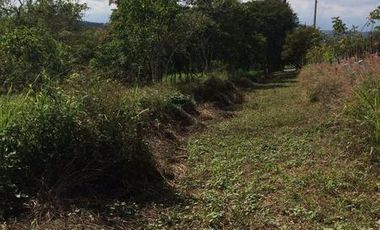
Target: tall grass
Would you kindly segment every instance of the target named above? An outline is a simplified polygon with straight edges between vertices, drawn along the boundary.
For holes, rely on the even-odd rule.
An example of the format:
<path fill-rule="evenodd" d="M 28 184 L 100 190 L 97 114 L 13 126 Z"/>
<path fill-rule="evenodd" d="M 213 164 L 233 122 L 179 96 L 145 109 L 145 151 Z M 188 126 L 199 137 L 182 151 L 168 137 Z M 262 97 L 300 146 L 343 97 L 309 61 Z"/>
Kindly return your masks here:
<path fill-rule="evenodd" d="M 7 141 L 6 130 L 10 128 L 16 120 L 20 119 L 23 109 L 27 106 L 28 96 L 24 95 L 12 96 L 9 92 L 9 94 L 0 98 L 0 198 L 0 218 L 3 213 L 3 209 L 6 207 L 12 210 L 18 206 L 17 202 L 17 198 L 20 197 L 19 192 L 14 182 L 11 178 L 12 177 L 9 172 L 11 167 L 13 167 L 13 163 L 12 163 L 15 153 L 10 151 L 9 147 L 6 146 L 5 143 Z"/>
<path fill-rule="evenodd" d="M 362 60 L 358 61 L 350 59 L 340 64 L 332 64 L 326 63 L 311 65 L 306 67 L 301 71 L 300 78 L 301 84 L 309 101 L 314 102 L 318 101 L 326 105 L 335 105 L 344 103 L 349 106 L 350 110 L 354 113 L 356 119 L 370 128 L 373 139 L 373 143 L 376 153 L 380 153 L 380 57 L 376 55 L 371 55 Z M 363 132 L 368 131 L 363 129 Z"/>
<path fill-rule="evenodd" d="M 324 103 L 329 103 L 331 102 L 336 103 L 337 100 L 343 101 L 352 95 L 355 87 L 371 78 L 375 79 L 380 77 L 378 73 L 380 72 L 380 57 L 376 55 L 369 55 L 366 59 L 358 61 L 354 59 L 347 59 L 339 64 L 337 63 L 332 64 L 328 63 L 313 64 L 305 67 L 300 74 L 300 79 L 301 85 L 305 91 L 305 93 L 310 101 L 320 101 Z"/>
<path fill-rule="evenodd" d="M 23 109 L 26 105 L 28 100 L 28 94 L 26 95 L 12 95 L 10 90 L 7 95 L 0 97 L 0 127 L 5 127 L 9 125 L 12 121 L 12 120 L 17 118 L 17 116 Z"/>
<path fill-rule="evenodd" d="M 354 94 L 358 102 L 356 106 L 356 113 L 357 117 L 367 123 L 371 127 L 372 131 L 373 140 L 375 144 L 375 152 L 378 156 L 380 153 L 380 87 L 379 83 L 372 81 L 366 81 L 359 87 L 354 90 Z"/>

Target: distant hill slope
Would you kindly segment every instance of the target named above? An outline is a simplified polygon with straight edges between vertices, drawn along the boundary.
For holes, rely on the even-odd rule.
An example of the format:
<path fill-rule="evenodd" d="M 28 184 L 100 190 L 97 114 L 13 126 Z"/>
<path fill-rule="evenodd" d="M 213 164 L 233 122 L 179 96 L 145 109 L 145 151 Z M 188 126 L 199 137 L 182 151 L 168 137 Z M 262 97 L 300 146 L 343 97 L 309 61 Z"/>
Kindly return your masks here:
<path fill-rule="evenodd" d="M 327 36 L 333 36 L 334 34 L 334 32 L 330 30 L 322 30 L 321 32 Z M 361 32 L 361 34 L 365 37 L 369 37 L 371 33 L 372 32 Z"/>
<path fill-rule="evenodd" d="M 86 27 L 93 28 L 101 28 L 105 27 L 106 24 L 104 23 L 91 22 L 87 21 L 82 21 L 81 24 Z"/>

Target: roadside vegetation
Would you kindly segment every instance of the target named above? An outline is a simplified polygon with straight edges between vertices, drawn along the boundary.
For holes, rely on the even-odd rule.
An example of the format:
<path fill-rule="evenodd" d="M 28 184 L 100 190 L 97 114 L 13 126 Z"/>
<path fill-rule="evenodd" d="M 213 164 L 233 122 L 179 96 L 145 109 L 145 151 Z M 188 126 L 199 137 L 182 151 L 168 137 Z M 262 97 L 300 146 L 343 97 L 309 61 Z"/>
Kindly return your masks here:
<path fill-rule="evenodd" d="M 256 80 L 282 67 L 281 53 L 286 34 L 297 26 L 297 18 L 287 3 L 277 0 L 243 3 L 237 1 L 193 2 L 184 5 L 174 1 L 120 1 L 109 23 L 102 27 L 87 27 L 81 18 L 88 6 L 75 1 L 38 0 L 13 2 L 5 0 L 0 3 L 0 219 L 17 218 L 24 224 L 14 228 L 39 227 L 40 222 L 49 221 L 71 212 L 72 207 L 83 207 L 103 213 L 105 203 L 121 199 L 145 201 L 171 190 L 168 182 L 176 176 L 171 163 L 178 157 L 181 140 L 189 131 L 202 129 L 202 117 L 227 116 L 234 106 L 244 102 L 242 91 L 233 83 L 240 82 L 248 88 Z M 82 206 L 82 199 L 89 202 L 94 199 L 105 200 Z M 208 115 L 202 114 L 202 108 L 211 111 Z"/>
<path fill-rule="evenodd" d="M 349 114 L 354 124 L 361 127 L 360 132 L 371 137 L 370 143 L 371 147 L 370 153 L 374 163 L 378 162 L 379 155 L 378 151 L 380 131 L 378 112 L 379 110 L 379 75 L 380 67 L 379 60 L 378 31 L 377 26 L 368 39 L 357 32 L 355 27 L 349 31 L 346 25 L 338 16 L 333 19 L 334 36 L 328 40 L 321 41 L 307 52 L 306 56 L 311 64 L 303 68 L 300 75 L 300 80 L 305 92 L 306 96 L 310 102 L 319 102 L 331 109 L 340 109 L 344 106 L 343 113 Z M 380 18 L 379 8 L 370 13 L 367 26 L 375 27 L 376 23 Z"/>

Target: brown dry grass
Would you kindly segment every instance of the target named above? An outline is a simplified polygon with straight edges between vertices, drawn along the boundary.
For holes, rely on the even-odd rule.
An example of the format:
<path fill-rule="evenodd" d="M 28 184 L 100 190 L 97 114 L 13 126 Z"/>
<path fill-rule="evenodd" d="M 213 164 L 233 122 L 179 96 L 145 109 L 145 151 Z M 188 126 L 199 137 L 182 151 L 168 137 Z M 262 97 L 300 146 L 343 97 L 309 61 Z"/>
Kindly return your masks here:
<path fill-rule="evenodd" d="M 309 101 L 314 102 L 319 101 L 326 105 L 334 104 L 345 101 L 351 97 L 354 88 L 370 78 L 375 80 L 379 78 L 380 68 L 380 57 L 377 55 L 369 55 L 363 60 L 357 61 L 353 59 L 349 59 L 342 62 L 333 64 L 327 63 L 315 64 L 307 66 L 300 72 L 300 85 L 304 90 L 306 96 Z"/>

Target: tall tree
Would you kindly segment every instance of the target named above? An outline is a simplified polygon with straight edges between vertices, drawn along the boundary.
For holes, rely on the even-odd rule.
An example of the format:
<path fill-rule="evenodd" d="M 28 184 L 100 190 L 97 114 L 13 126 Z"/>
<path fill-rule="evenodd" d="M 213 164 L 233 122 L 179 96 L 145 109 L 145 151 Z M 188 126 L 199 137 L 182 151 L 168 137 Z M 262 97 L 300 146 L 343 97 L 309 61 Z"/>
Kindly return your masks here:
<path fill-rule="evenodd" d="M 292 64 L 297 67 L 301 67 L 306 64 L 306 56 L 309 50 L 316 45 L 320 44 L 322 37 L 321 33 L 317 30 L 312 27 L 304 26 L 300 26 L 292 32 L 287 35 L 284 47 L 282 54 L 283 60 L 288 64 Z"/>
<path fill-rule="evenodd" d="M 266 38 L 267 43 L 265 55 L 265 66 L 264 70 L 269 73 L 282 68 L 282 58 L 281 54 L 285 41 L 286 35 L 295 28 L 298 24 L 298 19 L 296 15 L 292 10 L 289 4 L 281 0 L 265 0 L 263 1 L 254 1 L 246 3 L 251 17 L 256 17 L 259 21 L 258 25 L 258 29 Z"/>
<path fill-rule="evenodd" d="M 168 54 L 165 49 L 165 42 L 169 41 L 168 37 L 172 36 L 174 22 L 179 11 L 179 6 L 175 0 L 154 1 L 148 0 L 125 0 L 120 2 L 117 10 L 112 16 L 111 26 L 113 38 L 119 41 L 128 58 L 128 62 L 126 68 L 131 68 L 138 79 L 145 77 L 150 78 L 144 80 L 158 80 L 162 77 L 163 71 L 162 59 L 166 59 Z"/>

